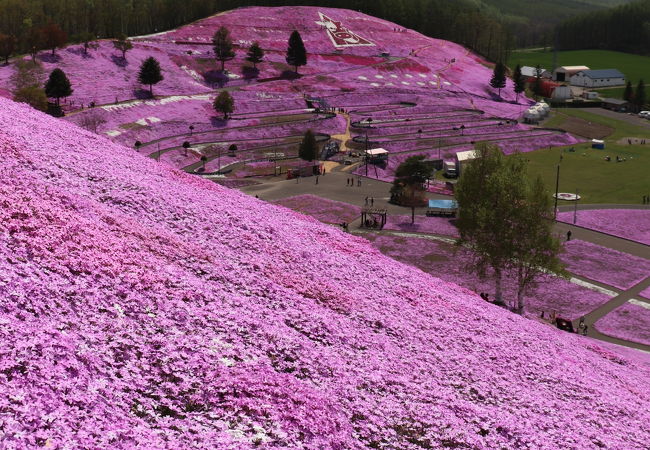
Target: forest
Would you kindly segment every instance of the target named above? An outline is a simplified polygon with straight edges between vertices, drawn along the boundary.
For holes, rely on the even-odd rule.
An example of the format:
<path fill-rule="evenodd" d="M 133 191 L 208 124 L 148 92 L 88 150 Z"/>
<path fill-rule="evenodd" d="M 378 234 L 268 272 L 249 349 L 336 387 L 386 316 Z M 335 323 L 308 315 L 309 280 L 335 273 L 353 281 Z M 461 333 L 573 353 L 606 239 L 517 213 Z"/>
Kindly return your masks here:
<path fill-rule="evenodd" d="M 585 49 L 602 49 L 647 55 L 650 55 L 650 0 L 642 0 L 623 5 L 610 9 L 577 16 L 564 22 L 557 28 L 558 40 L 558 48 L 562 50 Z"/>

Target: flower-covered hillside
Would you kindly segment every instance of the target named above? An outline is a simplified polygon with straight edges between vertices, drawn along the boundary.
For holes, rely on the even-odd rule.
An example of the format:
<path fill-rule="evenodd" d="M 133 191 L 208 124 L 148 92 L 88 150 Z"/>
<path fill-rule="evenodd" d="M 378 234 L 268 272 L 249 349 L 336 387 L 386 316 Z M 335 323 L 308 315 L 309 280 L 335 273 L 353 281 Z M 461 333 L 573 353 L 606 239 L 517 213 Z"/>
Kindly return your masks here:
<path fill-rule="evenodd" d="M 488 305 L 474 294 L 381 255 L 366 242 L 301 215 L 176 171 L 74 126 L 0 98 L 0 438 L 3 447 L 100 448 L 245 448 L 257 445 L 317 448 L 420 447 L 521 448 L 643 448 L 650 439 L 647 382 L 650 372 L 645 356 L 621 357 L 587 339 L 563 333 Z"/>

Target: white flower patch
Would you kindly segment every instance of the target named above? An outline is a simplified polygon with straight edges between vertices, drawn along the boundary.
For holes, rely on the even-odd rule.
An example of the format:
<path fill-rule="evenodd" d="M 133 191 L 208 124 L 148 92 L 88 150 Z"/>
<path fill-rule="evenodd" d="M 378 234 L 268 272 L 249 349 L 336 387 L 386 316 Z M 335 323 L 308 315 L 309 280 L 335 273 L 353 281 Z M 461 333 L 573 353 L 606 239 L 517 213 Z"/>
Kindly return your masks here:
<path fill-rule="evenodd" d="M 416 83 L 421 86 L 426 86 L 426 83 L 419 81 Z"/>
<path fill-rule="evenodd" d="M 405 77 L 408 78 L 413 78 L 413 76 L 409 74 L 405 74 Z"/>
<path fill-rule="evenodd" d="M 574 284 L 584 287 L 593 291 L 601 293 L 607 295 L 611 297 L 615 297 L 619 294 L 617 292 L 607 289 L 580 279 L 573 277 L 568 281 Z"/>
<path fill-rule="evenodd" d="M 111 137 L 115 137 L 121 135 L 122 133 L 121 131 L 117 130 L 109 130 L 111 131 L 107 131 L 106 134 Z"/>
<path fill-rule="evenodd" d="M 423 78 L 427 78 L 427 75 L 422 73 L 418 74 L 418 75 Z"/>
<path fill-rule="evenodd" d="M 410 85 L 410 82 L 404 81 L 402 81 L 401 84 L 406 85 Z"/>
<path fill-rule="evenodd" d="M 630 303 L 650 310 L 650 303 L 642 301 L 635 299 L 631 299 L 627 301 Z"/>
<path fill-rule="evenodd" d="M 161 122 L 161 119 L 156 117 L 148 117 L 147 120 L 151 123 L 156 123 Z"/>
<path fill-rule="evenodd" d="M 136 121 L 134 122 L 142 126 L 147 126 L 148 124 L 146 120 L 146 119 L 143 118 Z"/>
<path fill-rule="evenodd" d="M 367 77 L 363 76 L 359 76 L 357 77 L 359 80 L 366 81 L 369 79 Z"/>
<path fill-rule="evenodd" d="M 396 79 L 398 78 L 398 76 L 394 74 L 391 74 L 390 77 Z"/>
<path fill-rule="evenodd" d="M 451 83 L 447 81 L 444 81 L 443 84 L 447 86 L 451 86 Z"/>
<path fill-rule="evenodd" d="M 184 65 L 183 64 L 180 68 L 197 81 L 203 81 L 203 77 L 197 72 L 195 70 L 191 69 Z"/>
<path fill-rule="evenodd" d="M 384 76 L 380 75 L 375 75 L 375 78 L 380 79 L 384 79 Z"/>
<path fill-rule="evenodd" d="M 394 83 L 390 82 L 389 82 L 384 85 L 386 86 L 395 86 Z"/>
<path fill-rule="evenodd" d="M 369 84 L 374 87 L 379 87 L 380 85 L 379 83 L 373 82 Z"/>
<path fill-rule="evenodd" d="M 429 81 L 430 84 L 434 86 L 437 86 L 437 82 L 435 81 Z"/>

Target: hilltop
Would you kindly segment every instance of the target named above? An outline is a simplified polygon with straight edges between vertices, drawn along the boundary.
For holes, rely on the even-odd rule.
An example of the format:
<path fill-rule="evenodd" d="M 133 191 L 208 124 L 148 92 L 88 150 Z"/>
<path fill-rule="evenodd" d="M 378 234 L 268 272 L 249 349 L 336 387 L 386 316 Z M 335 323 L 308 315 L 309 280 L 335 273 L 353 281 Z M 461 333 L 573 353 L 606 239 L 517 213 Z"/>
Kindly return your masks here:
<path fill-rule="evenodd" d="M 476 142 L 487 141 L 499 144 L 508 153 L 576 143 L 579 139 L 557 130 L 530 127 L 516 122 L 532 103 L 529 99 L 514 94 L 510 80 L 500 93 L 488 85 L 493 70 L 485 60 L 458 44 L 429 37 L 387 21 L 351 10 L 307 7 L 262 8 L 252 7 L 222 13 L 168 32 L 131 38 L 134 47 L 124 61 L 109 41 L 100 41 L 100 47 L 86 55 L 78 45 L 59 50 L 56 56 L 43 53 L 38 57 L 47 72 L 59 66 L 67 73 L 75 91 L 64 106 L 69 121 L 80 124 L 129 147 L 141 141 L 140 152 L 187 172 L 215 172 L 228 167 L 234 179 L 258 169 L 253 165 L 267 161 L 272 154 L 291 162 L 304 132 L 311 127 L 323 142 L 334 136 L 346 150 L 363 148 L 367 135 L 369 144 L 391 151 L 391 164 L 384 175 L 389 180 L 400 161 L 413 154 L 425 154 L 432 158 L 452 158 L 455 153 L 472 148 Z M 149 55 L 159 59 L 165 80 L 154 87 L 155 99 L 147 99 L 148 91 L 136 82 L 139 64 Z M 237 56 L 226 64 L 226 73 L 214 59 L 211 38 L 220 25 L 230 29 Z M 288 36 L 295 29 L 302 35 L 308 54 L 308 62 L 297 77 L 285 60 Z M 235 100 L 235 113 L 226 121 L 211 108 L 218 90 L 228 90 Z M 256 71 L 244 60 L 247 48 L 257 40 L 267 55 Z M 9 90 L 13 66 L 0 68 L 0 89 Z M 238 150 L 220 158 L 234 145 Z M 185 141 L 192 145 L 189 151 L 181 146 Z"/>
<path fill-rule="evenodd" d="M 0 442 L 7 447 L 110 447 L 114 448 L 251 447 L 255 445 L 336 448 L 391 447 L 553 448 L 568 447 L 643 448 L 648 441 L 649 365 L 643 355 L 619 356 L 598 343 L 527 320 L 483 301 L 473 293 L 381 255 L 365 241 L 278 206 L 274 206 L 157 163 L 93 133 L 0 98 L 0 356 Z"/>

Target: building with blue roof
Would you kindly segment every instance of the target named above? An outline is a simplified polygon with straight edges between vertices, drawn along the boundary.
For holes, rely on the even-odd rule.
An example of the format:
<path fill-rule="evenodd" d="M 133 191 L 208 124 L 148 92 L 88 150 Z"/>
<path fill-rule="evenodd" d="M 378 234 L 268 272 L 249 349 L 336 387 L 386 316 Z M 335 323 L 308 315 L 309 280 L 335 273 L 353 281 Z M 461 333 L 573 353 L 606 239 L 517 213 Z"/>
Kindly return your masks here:
<path fill-rule="evenodd" d="M 570 77 L 570 84 L 573 86 L 579 86 L 591 88 L 625 85 L 626 82 L 625 75 L 617 69 L 604 69 L 600 70 L 584 70 L 577 73 Z"/>

